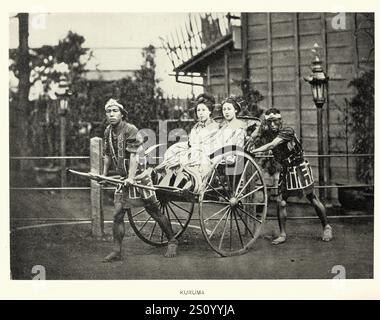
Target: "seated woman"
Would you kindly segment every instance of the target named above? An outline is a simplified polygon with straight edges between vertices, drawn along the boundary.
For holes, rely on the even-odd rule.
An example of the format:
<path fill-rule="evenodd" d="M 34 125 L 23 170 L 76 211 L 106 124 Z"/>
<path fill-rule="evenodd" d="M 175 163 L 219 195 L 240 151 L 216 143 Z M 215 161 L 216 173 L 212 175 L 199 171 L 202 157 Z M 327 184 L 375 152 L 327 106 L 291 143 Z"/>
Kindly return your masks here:
<path fill-rule="evenodd" d="M 195 107 L 195 116 L 198 121 L 190 131 L 188 142 L 180 142 L 169 147 L 164 156 L 164 161 L 155 169 L 158 170 L 165 168 L 169 169 L 177 166 L 191 156 L 191 150 L 201 149 L 203 144 L 207 143 L 211 139 L 217 134 L 219 128 L 218 123 L 211 119 L 211 115 L 214 109 L 215 99 L 211 96 L 207 94 L 201 94 L 196 98 Z"/>
<path fill-rule="evenodd" d="M 183 166 L 189 162 L 193 157 L 195 150 L 201 150 L 203 145 L 214 138 L 217 134 L 219 129 L 219 124 L 212 119 L 211 116 L 214 108 L 215 100 L 212 96 L 204 93 L 199 95 L 196 99 L 195 106 L 195 114 L 198 121 L 192 129 L 190 133 L 188 142 L 180 142 L 169 147 L 164 156 L 164 161 L 153 170 L 158 174 L 158 181 L 161 186 L 169 186 L 182 187 L 184 183 L 189 181 L 189 176 L 183 173 Z M 136 178 L 141 179 L 147 175 L 151 175 L 152 169 L 147 169 Z"/>
<path fill-rule="evenodd" d="M 231 145 L 236 145 L 243 148 L 246 135 L 247 123 L 237 118 L 238 113 L 241 111 L 241 103 L 238 99 L 233 96 L 231 96 L 223 101 L 221 106 L 224 120 L 221 124 L 220 127 L 219 141 L 216 145 L 216 147 L 220 148 L 224 146 Z"/>
<path fill-rule="evenodd" d="M 219 125 L 219 129 L 216 135 L 214 135 L 208 139 L 197 148 L 190 148 L 190 156 L 186 159 L 181 159 L 181 164 L 183 171 L 193 176 L 198 183 L 197 183 L 200 189 L 206 183 L 211 171 L 213 164 L 219 160 L 223 153 L 214 157 L 210 158 L 210 155 L 221 149 L 223 147 L 230 145 L 238 146 L 243 148 L 245 141 L 247 125 L 244 121 L 237 119 L 237 115 L 241 110 L 241 105 L 239 100 L 233 96 L 231 96 L 223 101 L 221 105 L 223 120 Z"/>
<path fill-rule="evenodd" d="M 195 125 L 190 134 L 189 143 L 187 146 L 183 143 L 178 143 L 169 148 L 166 153 L 163 163 L 156 167 L 155 171 L 160 173 L 165 169 L 164 177 L 159 180 L 159 185 L 166 186 L 171 186 L 186 189 L 192 188 L 192 192 L 197 192 L 207 180 L 206 178 L 210 175 L 213 164 L 220 159 L 218 156 L 211 160 L 209 156 L 216 151 L 225 146 L 234 145 L 244 147 L 247 125 L 244 121 L 237 119 L 237 115 L 241 110 L 241 105 L 238 99 L 232 96 L 222 102 L 223 121 L 219 124 L 209 118 L 212 110 L 208 107 L 209 112 L 204 112 L 205 102 L 197 104 L 197 116 L 200 121 Z"/>

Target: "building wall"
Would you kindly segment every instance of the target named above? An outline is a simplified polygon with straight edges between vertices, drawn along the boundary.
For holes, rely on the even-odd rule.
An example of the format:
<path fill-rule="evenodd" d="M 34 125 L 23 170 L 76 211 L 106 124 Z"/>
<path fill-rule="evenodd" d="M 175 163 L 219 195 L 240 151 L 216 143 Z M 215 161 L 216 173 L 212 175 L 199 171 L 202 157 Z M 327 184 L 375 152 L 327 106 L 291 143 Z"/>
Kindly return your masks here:
<path fill-rule="evenodd" d="M 209 75 L 204 78 L 204 82 L 206 90 L 215 96 L 218 102 L 230 94 L 241 95 L 240 84 L 242 77 L 242 54 L 241 50 L 235 50 L 231 48 L 226 48 L 226 53 L 223 51 L 214 56 L 214 58 L 209 65 L 209 70 L 205 70 L 205 73 Z M 225 54 L 227 55 L 227 62 L 226 59 Z"/>
<path fill-rule="evenodd" d="M 255 89 L 259 90 L 265 97 L 261 104 L 262 108 L 275 107 L 280 109 L 283 115 L 285 125 L 293 126 L 302 140 L 306 154 L 317 154 L 317 112 L 313 102 L 309 84 L 303 81 L 303 77 L 311 73 L 310 65 L 313 57 L 311 51 L 315 42 L 320 46 L 325 69 L 330 78 L 328 100 L 324 107 L 324 139 L 325 153 L 350 153 L 352 143 L 348 137 L 348 151 L 346 143 L 346 126 L 344 120 L 345 101 L 354 95 L 354 89 L 348 86 L 350 81 L 358 74 L 362 68 L 373 68 L 373 58 L 370 54 L 370 49 L 373 45 L 363 29 L 371 27 L 362 14 L 348 13 L 344 15 L 345 27 L 340 19 L 342 29 L 333 28 L 333 22 L 337 22 L 336 13 L 248 13 L 247 17 L 247 52 L 250 80 Z M 332 182 L 340 182 L 345 177 L 355 178 L 355 161 L 352 157 L 348 162 L 348 170 L 346 158 L 326 160 L 326 167 L 331 169 L 327 173 L 330 177 Z M 316 176 L 318 176 L 316 158 L 310 158 Z M 358 27 L 363 30 L 358 32 Z"/>

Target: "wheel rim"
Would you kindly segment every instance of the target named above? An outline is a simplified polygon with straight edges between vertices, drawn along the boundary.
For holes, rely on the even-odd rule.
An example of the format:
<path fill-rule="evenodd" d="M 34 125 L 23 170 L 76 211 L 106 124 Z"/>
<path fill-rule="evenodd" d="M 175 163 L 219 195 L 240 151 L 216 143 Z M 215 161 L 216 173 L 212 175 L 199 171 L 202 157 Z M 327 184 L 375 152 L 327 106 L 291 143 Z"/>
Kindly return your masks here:
<path fill-rule="evenodd" d="M 163 246 L 167 245 L 168 241 L 157 222 L 149 215 L 145 209 L 140 207 L 128 211 L 128 218 L 131 226 L 135 233 L 140 239 L 149 244 L 155 246 Z M 159 199 L 159 206 L 161 213 L 167 217 L 171 224 L 176 238 L 179 238 L 186 229 L 190 221 L 194 209 L 194 205 L 193 203 L 177 201 L 170 201 L 166 198 Z"/>
<path fill-rule="evenodd" d="M 205 238 L 213 250 L 222 256 L 230 256 L 246 253 L 256 240 L 257 240 L 266 217 L 267 207 L 267 192 L 265 182 L 260 169 L 251 156 L 239 150 L 224 153 L 223 158 L 217 162 L 202 194 L 199 208 L 201 228 Z"/>

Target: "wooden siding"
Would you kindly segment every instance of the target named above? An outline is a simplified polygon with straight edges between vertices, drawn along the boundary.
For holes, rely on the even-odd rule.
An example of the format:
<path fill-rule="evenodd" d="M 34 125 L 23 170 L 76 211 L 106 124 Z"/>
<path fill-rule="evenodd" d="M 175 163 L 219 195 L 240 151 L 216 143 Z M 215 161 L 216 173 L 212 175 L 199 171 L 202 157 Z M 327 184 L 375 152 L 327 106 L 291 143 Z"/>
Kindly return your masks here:
<path fill-rule="evenodd" d="M 247 17 L 248 29 L 247 49 L 250 80 L 254 87 L 262 93 L 265 98 L 261 105 L 264 109 L 271 105 L 281 110 L 284 116 L 284 124 L 295 127 L 302 140 L 306 153 L 311 154 L 317 152 L 317 122 L 316 109 L 313 102 L 309 84 L 303 81 L 303 77 L 309 75 L 311 71 L 310 66 L 312 58 L 311 50 L 315 42 L 319 44 L 326 71 L 330 79 L 329 84 L 328 100 L 323 109 L 324 127 L 325 153 L 343 153 L 350 152 L 352 148 L 352 139 L 346 139 L 346 125 L 344 118 L 345 99 L 350 99 L 354 94 L 353 88 L 349 87 L 349 83 L 357 75 L 359 68 L 373 68 L 374 58 L 370 51 L 371 45 L 370 39 L 364 31 L 358 32 L 355 40 L 355 31 L 358 25 L 363 29 L 369 30 L 370 25 L 366 25 L 362 14 L 346 13 L 346 27 L 343 31 L 334 29 L 332 23 L 335 13 L 249 13 Z M 354 179 L 355 162 L 353 159 L 340 158 L 329 160 L 330 176 L 332 182 L 347 176 L 347 170 Z M 317 161 L 312 160 L 313 169 L 317 178 Z M 348 170 L 346 167 L 348 161 Z"/>

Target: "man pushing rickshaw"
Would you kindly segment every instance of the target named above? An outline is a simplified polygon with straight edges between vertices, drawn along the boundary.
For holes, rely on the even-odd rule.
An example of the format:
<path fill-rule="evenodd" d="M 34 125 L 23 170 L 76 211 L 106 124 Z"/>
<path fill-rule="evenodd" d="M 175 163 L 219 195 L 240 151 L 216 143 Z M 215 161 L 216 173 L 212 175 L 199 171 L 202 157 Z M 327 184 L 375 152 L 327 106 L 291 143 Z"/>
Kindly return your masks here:
<path fill-rule="evenodd" d="M 207 94 L 200 94 L 195 101 L 196 124 L 191 130 L 188 141 L 174 144 L 165 153 L 163 162 L 154 168 L 146 168 L 145 154 L 142 148 L 143 141 L 139 135 L 136 127 L 126 121 L 127 113 L 123 105 L 111 98 L 105 106 L 106 116 L 109 123 L 104 136 L 104 166 L 102 179 L 112 181 L 107 176 L 112 163 L 121 177 L 118 183 L 114 198 L 115 208 L 113 227 L 114 246 L 112 252 L 103 259 L 104 263 L 122 259 L 122 243 L 125 231 L 124 217 L 127 212 L 130 225 L 138 237 L 149 244 L 157 246 L 167 246 L 164 257 L 173 257 L 177 255 L 178 238 L 188 226 L 194 211 L 194 204 L 198 203 L 199 217 L 202 233 L 212 249 L 223 257 L 245 253 L 259 237 L 266 216 L 268 199 L 265 181 L 260 169 L 254 160 L 254 153 L 272 149 L 276 160 L 282 163 L 284 169 L 280 181 L 281 197 L 278 208 L 280 231 L 279 237 L 273 240 L 273 244 L 283 243 L 286 239 L 285 226 L 285 204 L 290 190 L 303 192 L 316 210 L 324 228 L 323 241 L 329 241 L 332 237 L 332 230 L 327 220 L 324 208 L 313 191 L 313 179 L 310 166 L 303 159 L 302 147 L 290 129 L 282 130 L 279 121 L 281 116 L 278 110 L 272 109 L 266 112 L 264 121 L 253 117 L 237 117 L 242 108 L 242 101 L 232 95 L 221 103 L 222 118 L 219 123 L 211 118 L 215 104 L 213 97 Z M 256 149 L 253 142 L 260 134 L 270 135 L 273 141 Z M 295 176 L 296 184 L 289 180 L 290 175 L 283 164 L 286 159 L 295 167 L 294 172 L 302 172 Z M 131 211 L 137 206 L 136 199 L 142 209 L 137 211 Z M 157 236 L 157 231 L 161 229 L 161 236 Z"/>

